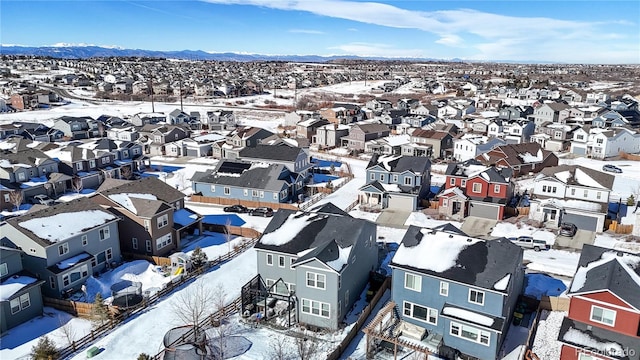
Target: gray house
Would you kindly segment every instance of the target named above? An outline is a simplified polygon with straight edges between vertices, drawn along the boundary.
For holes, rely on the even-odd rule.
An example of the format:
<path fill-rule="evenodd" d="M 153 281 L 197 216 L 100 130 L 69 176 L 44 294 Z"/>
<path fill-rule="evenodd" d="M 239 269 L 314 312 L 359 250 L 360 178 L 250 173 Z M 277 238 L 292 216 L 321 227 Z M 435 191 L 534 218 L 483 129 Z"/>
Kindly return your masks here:
<path fill-rule="evenodd" d="M 73 140 L 90 138 L 100 136 L 99 131 L 98 124 L 92 117 L 82 117 L 62 116 L 62 117 L 54 121 L 52 128 L 62 131 L 65 137 Z"/>
<path fill-rule="evenodd" d="M 19 189 L 22 193 L 25 201 L 30 197 L 39 194 L 47 194 L 47 188 L 51 185 L 52 190 L 64 191 L 66 188 L 66 184 L 64 180 L 56 181 L 59 177 L 52 174 L 59 174 L 59 163 L 40 150 L 26 147 L 21 141 L 12 151 L 2 151 L 0 163 L 0 182 L 7 188 L 12 188 Z"/>
<path fill-rule="evenodd" d="M 340 139 L 348 135 L 349 133 L 349 126 L 340 124 L 327 124 L 316 129 L 316 135 L 312 139 L 312 143 L 318 146 L 320 149 L 333 148 L 340 145 Z"/>
<path fill-rule="evenodd" d="M 305 149 L 284 144 L 274 145 L 267 145 L 259 144 L 254 147 L 246 147 L 239 152 L 240 159 L 251 162 L 265 162 L 271 164 L 281 164 L 287 167 L 290 172 L 299 174 L 304 177 L 306 177 L 311 166 L 309 155 Z"/>
<path fill-rule="evenodd" d="M 389 136 L 390 130 L 387 125 L 383 124 L 367 123 L 369 124 L 356 124 L 351 127 L 349 131 L 349 135 L 341 139 L 341 145 L 350 149 L 363 151 L 365 148 L 365 142 L 384 137 Z"/>
<path fill-rule="evenodd" d="M 41 286 L 45 281 L 39 280 L 33 275 L 23 269 L 22 261 L 21 257 L 22 251 L 0 245 L 0 334 L 4 333 L 8 330 L 37 316 L 43 315 L 43 303 L 41 291 Z"/>
<path fill-rule="evenodd" d="M 338 329 L 343 319 L 360 295 L 368 281 L 370 271 L 375 270 L 377 266 L 376 225 L 368 220 L 354 218 L 333 206 L 325 206 L 312 212 L 299 212 L 281 209 L 276 213 L 256 245 L 258 274 L 271 292 L 291 294 L 295 297 L 295 313 L 299 323 L 318 328 Z"/>
<path fill-rule="evenodd" d="M 79 199 L 38 210 L 8 220 L 0 226 L 1 232 L 10 244 L 24 251 L 23 265 L 41 279 L 45 280 L 42 292 L 47 296 L 60 298 L 78 290 L 90 275 L 98 273 L 121 262 L 118 227 L 119 218 L 86 198 Z"/>
<path fill-rule="evenodd" d="M 215 169 L 207 172 L 196 172 L 191 178 L 193 192 L 202 194 L 203 196 L 233 199 L 240 201 L 255 201 L 269 203 L 288 203 L 298 201 L 298 195 L 303 192 L 303 176 L 293 173 L 284 164 L 276 164 L 252 163 L 235 160 L 221 160 Z"/>
<path fill-rule="evenodd" d="M 513 311 L 524 282 L 524 271 L 522 265 L 523 250 L 505 238 L 487 241 L 470 237 L 452 226 L 435 229 L 429 229 L 410 226 L 390 264 L 393 278 L 392 289 L 392 299 L 395 304 L 399 318 L 392 333 L 397 334 L 396 329 L 413 329 L 406 332 L 432 351 L 438 353 L 443 346 L 476 359 L 491 360 L 498 358 L 500 349 L 510 324 Z"/>

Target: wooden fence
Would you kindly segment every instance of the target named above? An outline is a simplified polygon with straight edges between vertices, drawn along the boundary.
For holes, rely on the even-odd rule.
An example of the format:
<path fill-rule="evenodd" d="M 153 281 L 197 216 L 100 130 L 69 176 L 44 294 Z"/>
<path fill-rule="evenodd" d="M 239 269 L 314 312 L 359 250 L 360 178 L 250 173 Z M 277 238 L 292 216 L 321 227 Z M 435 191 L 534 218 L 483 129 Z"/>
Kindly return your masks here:
<path fill-rule="evenodd" d="M 518 215 L 529 215 L 530 211 L 530 207 L 517 207 Z"/>
<path fill-rule="evenodd" d="M 283 208 L 292 210 L 296 210 L 299 208 L 295 204 L 283 203 L 278 203 L 255 201 L 242 200 L 226 198 L 215 197 L 211 197 L 199 195 L 191 195 L 191 201 L 209 204 L 214 204 L 226 206 L 231 205 L 240 204 L 250 208 L 265 207 L 269 207 L 275 210 Z"/>
<path fill-rule="evenodd" d="M 566 297 L 546 296 L 542 296 L 540 302 L 539 306 L 541 309 L 553 311 L 568 311 L 569 309 L 570 299 Z"/>
<path fill-rule="evenodd" d="M 616 221 L 605 221 L 605 224 L 608 229 L 609 230 L 614 232 L 618 234 L 631 234 L 633 231 L 633 225 L 626 225 L 620 224 Z M 608 226 L 607 222 L 609 222 Z"/>
<path fill-rule="evenodd" d="M 364 325 L 367 319 L 387 289 L 389 289 L 391 285 L 391 277 L 387 277 L 372 299 L 362 312 L 354 325 L 345 337 L 335 349 L 327 355 L 327 360 L 338 360 L 340 357 Z"/>
<path fill-rule="evenodd" d="M 211 268 L 236 257 L 237 256 L 253 246 L 257 242 L 257 238 L 244 242 L 239 246 L 234 247 L 232 251 L 225 254 L 214 259 L 210 259 L 204 266 L 193 270 L 186 274 L 176 281 L 171 281 L 165 284 L 163 288 L 149 297 L 144 299 L 141 303 L 125 311 L 116 314 L 103 324 L 91 330 L 91 333 L 79 339 L 72 342 L 69 346 L 59 349 L 59 358 L 62 359 L 69 357 L 78 351 L 81 350 L 97 339 L 109 332 L 129 317 L 134 316 L 160 300 L 164 297 L 171 293 L 177 288 L 201 275 Z M 225 308 L 226 309 L 231 306 L 236 306 L 237 299 Z"/>
<path fill-rule="evenodd" d="M 93 304 L 89 303 L 67 300 L 52 298 L 43 296 L 43 305 L 57 309 L 79 317 L 86 318 L 90 318 L 93 313 Z"/>
<path fill-rule="evenodd" d="M 171 266 L 171 259 L 166 257 L 151 256 L 142 254 L 123 252 L 122 255 L 125 259 L 130 260 L 145 260 L 156 265 L 161 266 Z"/>
<path fill-rule="evenodd" d="M 623 152 L 620 152 L 620 157 L 623 159 L 627 160 L 640 161 L 640 155 L 636 154 L 631 154 Z"/>
<path fill-rule="evenodd" d="M 234 235 L 250 238 L 255 239 L 259 238 L 262 234 L 262 233 L 254 229 L 245 227 L 237 226 L 229 226 L 228 228 L 230 233 Z"/>

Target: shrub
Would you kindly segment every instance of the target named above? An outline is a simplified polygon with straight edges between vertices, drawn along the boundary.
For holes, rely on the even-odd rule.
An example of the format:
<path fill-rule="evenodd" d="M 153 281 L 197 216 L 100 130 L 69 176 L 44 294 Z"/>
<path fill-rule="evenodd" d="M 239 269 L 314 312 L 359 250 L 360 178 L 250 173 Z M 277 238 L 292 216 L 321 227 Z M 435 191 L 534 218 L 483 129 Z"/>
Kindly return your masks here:
<path fill-rule="evenodd" d="M 54 360 L 59 358 L 59 354 L 57 349 L 54 343 L 47 336 L 43 336 L 45 337 L 40 338 L 37 344 L 32 347 L 31 352 L 31 360 Z"/>

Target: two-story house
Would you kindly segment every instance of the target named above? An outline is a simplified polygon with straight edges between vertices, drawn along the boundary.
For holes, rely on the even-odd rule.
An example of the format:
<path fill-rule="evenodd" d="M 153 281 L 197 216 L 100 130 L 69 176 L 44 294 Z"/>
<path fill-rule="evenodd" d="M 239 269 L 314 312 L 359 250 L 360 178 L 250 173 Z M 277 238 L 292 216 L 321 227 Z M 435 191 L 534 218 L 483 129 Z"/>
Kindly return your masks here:
<path fill-rule="evenodd" d="M 523 250 L 505 238 L 487 241 L 471 237 L 451 226 L 438 229 L 431 229 L 409 226 L 390 264 L 393 279 L 391 295 L 398 319 L 390 316 L 390 333 L 397 337 L 406 336 L 438 355 L 444 346 L 457 354 L 482 360 L 496 359 L 506 336 L 515 305 L 524 283 Z"/>
<path fill-rule="evenodd" d="M 612 128 L 611 130 L 601 131 L 598 129 L 592 129 L 587 144 L 586 153 L 587 155 L 597 159 L 604 159 L 620 155 L 621 152 L 631 153 L 633 154 L 640 153 L 640 133 L 624 128 Z"/>
<path fill-rule="evenodd" d="M 4 334 L 8 330 L 35 317 L 43 315 L 43 301 L 41 291 L 41 286 L 46 281 L 37 279 L 34 275 L 24 269 L 22 262 L 22 251 L 12 248 L 0 245 L 0 334 Z"/>
<path fill-rule="evenodd" d="M 309 175 L 309 171 L 312 166 L 310 162 L 310 157 L 307 149 L 299 147 L 291 146 L 284 143 L 274 145 L 269 145 L 259 144 L 254 147 L 247 147 L 241 150 L 238 157 L 242 160 L 255 163 L 281 164 L 287 167 L 291 173 L 295 173 L 305 178 Z"/>
<path fill-rule="evenodd" d="M 573 137 L 573 132 L 581 127 L 577 125 L 569 125 L 557 123 L 544 123 L 536 128 L 536 133 L 531 137 L 531 141 L 540 144 L 545 150 L 561 152 L 568 150 L 570 147 L 571 140 Z"/>
<path fill-rule="evenodd" d="M 21 216 L 10 219 L 0 225 L 1 232 L 10 244 L 24 252 L 23 263 L 24 267 L 35 274 L 37 278 L 45 280 L 41 290 L 45 296 L 60 298 L 80 289 L 90 275 L 96 274 L 121 262 L 118 226 L 120 218 L 85 197 L 58 204 L 39 210 L 29 212 Z"/>
<path fill-rule="evenodd" d="M 222 158 L 229 159 L 236 159 L 239 155 L 238 153 L 243 149 L 249 147 L 254 147 L 261 143 L 262 140 L 273 135 L 273 133 L 265 129 L 257 127 L 241 126 L 237 126 L 232 132 L 227 135 L 226 140 L 228 146 L 223 148 Z"/>
<path fill-rule="evenodd" d="M 557 340 L 562 343 L 560 358 L 564 360 L 592 360 L 623 359 L 636 360 L 640 359 L 640 301 L 640 255 L 586 244 L 582 249 L 577 269 L 568 291 L 570 298 L 569 312 L 562 322 Z"/>
<path fill-rule="evenodd" d="M 71 140 L 84 139 L 100 136 L 97 123 L 92 117 L 81 117 L 63 116 L 60 118 L 55 120 L 52 126 L 52 128 L 62 131 L 65 137 Z"/>
<path fill-rule="evenodd" d="M 466 134 L 453 140 L 453 158 L 457 161 L 464 161 L 475 158 L 479 155 L 487 152 L 495 147 L 508 144 L 503 139 L 495 138 L 487 138 L 489 137 L 473 134 Z"/>
<path fill-rule="evenodd" d="M 236 200 L 238 204 L 243 201 L 271 203 L 288 203 L 298 201 L 298 196 L 304 192 L 304 177 L 290 171 L 288 167 L 282 164 L 253 163 L 237 160 L 221 160 L 215 169 L 205 172 L 196 172 L 191 179 L 193 192 L 208 197 L 213 197 Z"/>
<path fill-rule="evenodd" d="M 372 140 L 365 142 L 365 153 L 373 153 L 385 155 L 399 155 L 403 146 L 409 145 L 410 141 L 410 136 L 406 134 L 402 134 L 400 135 L 392 135 L 385 137 L 377 139 Z"/>
<path fill-rule="evenodd" d="M 341 138 L 348 136 L 350 127 L 348 125 L 336 124 L 327 124 L 316 129 L 316 135 L 312 139 L 312 144 L 317 146 L 321 149 L 333 148 L 341 145 Z"/>
<path fill-rule="evenodd" d="M 410 140 L 411 140 L 410 146 L 404 146 L 402 150 L 402 155 L 417 156 L 426 156 L 434 158 L 445 158 L 452 154 L 453 142 L 453 137 L 450 132 L 435 130 L 415 129 L 411 134 Z"/>
<path fill-rule="evenodd" d="M 56 174 L 60 171 L 59 167 L 59 163 L 40 150 L 26 146 L 25 140 L 17 141 L 16 146 L 12 149 L 2 151 L 2 160 L 0 160 L 0 184 L 7 188 L 22 191 L 24 201 L 32 196 L 39 194 L 48 194 L 48 187 L 51 185 L 52 190 L 64 191 L 67 185 L 63 178 L 60 181 L 56 175 L 54 181 L 50 182 L 52 174 Z"/>
<path fill-rule="evenodd" d="M 118 225 L 119 231 L 120 247 L 123 252 L 142 254 L 152 256 L 166 256 L 177 249 L 181 249 L 181 241 L 186 235 L 191 234 L 196 230 L 202 232 L 201 216 L 184 206 L 184 194 L 176 189 L 155 177 L 147 177 L 132 181 L 125 181 L 113 179 L 107 179 L 90 199 L 94 202 L 104 207 L 122 219 Z"/>
<path fill-rule="evenodd" d="M 307 119 L 299 122 L 295 124 L 296 128 L 296 136 L 305 138 L 311 141 L 316 134 L 319 127 L 329 124 L 328 120 L 317 117 L 311 117 Z"/>
<path fill-rule="evenodd" d="M 359 189 L 359 200 L 362 208 L 379 209 L 387 208 L 408 211 L 416 210 L 421 205 L 421 201 L 426 199 L 430 189 L 430 173 L 431 163 L 429 159 L 425 157 L 378 155 L 374 153 L 366 169 L 367 183 Z"/>
<path fill-rule="evenodd" d="M 167 123 L 173 125 L 179 124 L 188 123 L 191 119 L 190 115 L 179 109 L 175 109 L 168 114 L 166 120 Z"/>
<path fill-rule="evenodd" d="M 106 135 L 107 139 L 119 141 L 131 141 L 129 142 L 136 141 L 140 136 L 138 131 L 135 127 L 128 125 L 124 125 L 120 126 L 113 126 L 109 127 L 106 131 Z"/>
<path fill-rule="evenodd" d="M 531 116 L 534 120 L 536 127 L 543 124 L 548 122 L 555 123 L 561 123 L 560 118 L 560 112 L 570 106 L 564 103 L 552 102 L 544 103 L 534 109 L 533 113 Z"/>
<path fill-rule="evenodd" d="M 609 196 L 613 186 L 614 176 L 606 173 L 576 165 L 562 165 L 543 169 L 534 180 L 533 196 L 530 201 L 530 218 L 539 221 L 552 228 L 558 227 L 562 222 L 574 223 L 580 229 L 602 233 L 608 208 Z"/>
<path fill-rule="evenodd" d="M 368 220 L 354 218 L 333 206 L 324 206 L 311 212 L 302 212 L 282 209 L 278 210 L 255 246 L 256 252 L 258 273 L 269 292 L 295 296 L 295 307 L 294 311 L 299 323 L 314 327 L 336 330 L 367 284 L 370 272 L 377 268 L 376 225 Z"/>
<path fill-rule="evenodd" d="M 513 144 L 498 146 L 483 154 L 477 156 L 476 159 L 481 163 L 488 166 L 496 166 L 500 168 L 511 168 L 514 177 L 531 173 L 536 173 L 547 167 L 553 166 L 557 166 L 559 160 L 555 153 L 542 149 L 538 143 L 523 143 L 519 144 Z"/>
<path fill-rule="evenodd" d="M 184 139 L 189 138 L 192 131 L 186 127 L 179 125 L 163 125 L 161 126 L 157 126 L 150 132 L 149 139 L 151 140 L 151 144 L 145 145 L 145 151 L 152 155 L 180 156 L 184 156 L 179 151 L 180 147 L 172 147 L 173 152 L 167 150 L 167 145 L 174 142 Z"/>
<path fill-rule="evenodd" d="M 439 213 L 451 218 L 462 219 L 467 215 L 498 220 L 504 219 L 505 209 L 513 196 L 514 186 L 511 168 L 498 168 L 494 166 L 486 166 L 475 160 L 469 160 L 465 162 L 449 164 L 445 172 L 446 178 L 445 185 L 442 192 L 438 195 Z"/>
<path fill-rule="evenodd" d="M 387 125 L 383 124 L 368 123 L 368 124 L 363 123 L 353 125 L 349 130 L 349 134 L 341 139 L 341 146 L 357 151 L 364 151 L 366 142 L 372 140 L 388 136 L 390 134 L 390 130 Z"/>
<path fill-rule="evenodd" d="M 206 114 L 207 116 L 201 120 L 207 126 L 209 130 L 224 130 L 231 129 L 235 127 L 236 121 L 235 115 L 233 111 L 225 110 L 217 110 L 213 111 L 208 111 Z"/>

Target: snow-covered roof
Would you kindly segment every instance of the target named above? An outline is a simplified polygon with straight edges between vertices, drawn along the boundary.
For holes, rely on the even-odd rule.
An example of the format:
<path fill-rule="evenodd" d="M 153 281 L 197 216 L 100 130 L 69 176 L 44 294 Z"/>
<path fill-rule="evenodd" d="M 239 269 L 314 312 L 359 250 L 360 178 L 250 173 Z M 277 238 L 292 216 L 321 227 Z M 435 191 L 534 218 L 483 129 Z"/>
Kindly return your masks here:
<path fill-rule="evenodd" d="M 7 301 L 15 294 L 27 286 L 37 281 L 37 279 L 27 276 L 21 276 L 13 276 L 7 279 L 2 283 L 0 285 L 0 301 Z"/>
<path fill-rule="evenodd" d="M 83 232 L 117 219 L 116 215 L 100 210 L 85 210 L 87 211 L 60 213 L 46 217 L 41 217 L 17 223 L 19 226 L 30 231 L 37 236 L 50 242 L 56 242 L 64 240 L 77 235 Z"/>
<path fill-rule="evenodd" d="M 342 248 L 338 247 L 338 253 L 339 251 L 338 257 L 337 259 L 330 261 L 329 260 L 326 264 L 333 269 L 339 272 L 346 265 L 347 265 L 350 255 L 353 246 L 349 246 Z"/>
<path fill-rule="evenodd" d="M 108 196 L 111 200 L 122 206 L 134 214 L 138 214 L 138 210 L 135 207 L 131 199 L 132 198 L 144 199 L 149 200 L 157 200 L 156 196 L 151 194 L 131 193 L 121 193 L 119 194 L 112 194 Z"/>
<path fill-rule="evenodd" d="M 506 290 L 508 286 L 511 275 L 512 274 L 510 274 L 504 275 L 506 276 L 494 284 L 494 289 L 502 291 Z"/>
<path fill-rule="evenodd" d="M 522 159 L 523 163 L 536 163 L 540 162 L 544 160 L 544 156 L 541 149 L 539 149 L 537 153 L 534 155 L 528 152 L 522 153 L 517 155 Z"/>
<path fill-rule="evenodd" d="M 289 215 L 285 222 L 279 228 L 272 232 L 265 234 L 261 237 L 260 242 L 265 245 L 271 245 L 280 246 L 290 241 L 305 227 L 310 223 L 319 219 L 316 214 L 300 212 L 296 212 Z"/>
<path fill-rule="evenodd" d="M 455 307 L 445 306 L 442 310 L 442 314 L 468 320 L 468 321 L 485 326 L 489 327 L 493 325 L 494 319 L 490 317 L 474 312 L 467 310 Z"/>
<path fill-rule="evenodd" d="M 588 201 L 576 200 L 570 199 L 570 200 L 551 198 L 549 199 L 540 200 L 540 205 L 550 205 L 555 206 L 561 208 L 565 208 L 583 210 L 595 212 L 599 212 L 602 211 L 602 204 Z"/>
<path fill-rule="evenodd" d="M 91 255 L 87 253 L 84 252 L 80 254 L 62 261 L 57 263 L 56 265 L 60 270 L 64 270 L 76 265 L 76 264 L 85 259 L 89 258 Z"/>

